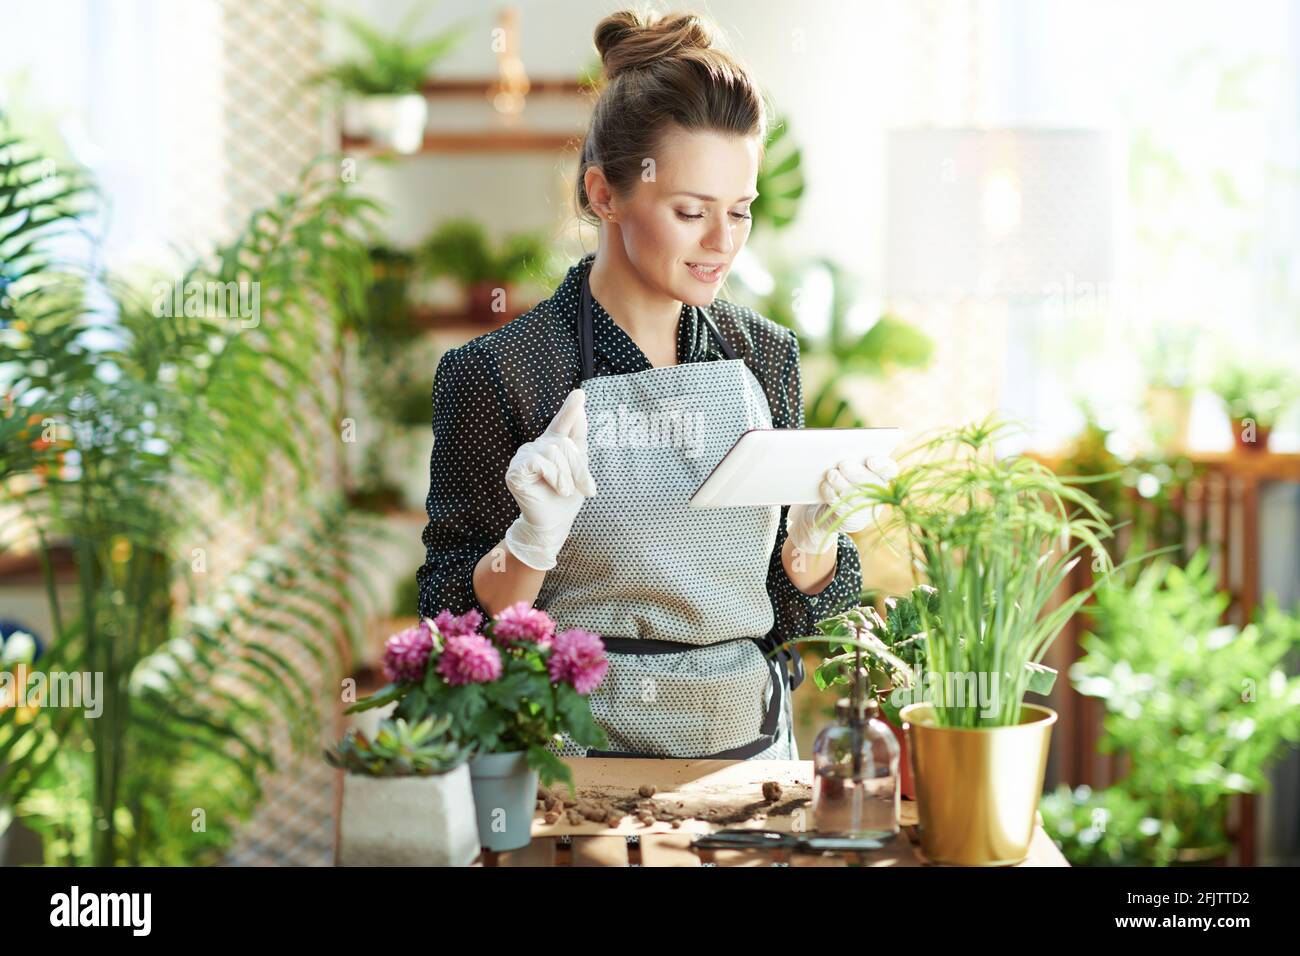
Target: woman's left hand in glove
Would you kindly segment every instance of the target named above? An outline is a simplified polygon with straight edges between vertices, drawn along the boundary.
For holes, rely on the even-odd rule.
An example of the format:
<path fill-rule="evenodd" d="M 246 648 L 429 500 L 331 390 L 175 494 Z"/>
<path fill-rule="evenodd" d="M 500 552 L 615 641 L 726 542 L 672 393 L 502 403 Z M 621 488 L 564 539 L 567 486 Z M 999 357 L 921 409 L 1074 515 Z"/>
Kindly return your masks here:
<path fill-rule="evenodd" d="M 874 520 L 875 506 L 865 505 L 861 499 L 853 500 L 856 486 L 868 483 L 887 484 L 900 473 L 898 464 L 889 456 L 872 456 L 864 460 L 846 459 L 827 470 L 819 487 L 821 503 L 791 506 L 787 520 L 788 536 L 794 547 L 806 554 L 822 554 L 837 547 L 837 533 L 829 528 L 840 516 L 845 518 L 836 531 L 855 533 L 864 529 Z"/>

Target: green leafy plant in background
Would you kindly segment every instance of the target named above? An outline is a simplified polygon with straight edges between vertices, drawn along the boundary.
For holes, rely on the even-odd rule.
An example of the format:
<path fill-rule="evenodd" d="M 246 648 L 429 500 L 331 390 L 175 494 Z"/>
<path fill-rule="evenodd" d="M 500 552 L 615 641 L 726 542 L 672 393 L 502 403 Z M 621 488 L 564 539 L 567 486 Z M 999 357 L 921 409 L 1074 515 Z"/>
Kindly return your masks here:
<path fill-rule="evenodd" d="M 536 233 L 521 233 L 508 236 L 496 245 L 490 242 L 483 226 L 475 220 L 462 218 L 444 221 L 421 245 L 419 257 L 424 274 L 431 278 L 447 276 L 466 286 L 482 283 L 504 284 L 518 282 L 534 277 L 538 269 L 547 264 L 548 248 L 544 237 Z"/>
<path fill-rule="evenodd" d="M 925 665 L 925 636 L 920 607 L 926 606 L 932 615 L 938 612 L 937 593 L 927 585 L 917 585 L 908 596 L 885 599 L 886 612 L 883 618 L 874 606 L 865 604 L 821 620 L 814 626 L 826 639 L 828 655 L 812 674 L 819 691 L 834 686 L 853 687 L 853 668 L 860 662 L 867 669 L 865 689 L 879 699 L 882 710 L 895 726 L 901 726 L 897 708 L 889 700 L 889 692 L 898 686 L 913 687 Z M 806 642 L 819 639 L 804 637 L 795 642 Z"/>
<path fill-rule="evenodd" d="M 1230 418 L 1235 422 L 1247 419 L 1253 420 L 1260 428 L 1272 428 L 1281 415 L 1286 412 L 1300 394 L 1295 367 L 1277 363 L 1272 358 L 1261 356 L 1230 358 L 1221 363 L 1211 377 L 1210 386 L 1223 402 Z"/>
<path fill-rule="evenodd" d="M 802 358 L 816 362 L 824 359 L 831 370 L 806 401 L 805 427 L 862 427 L 866 424 L 844 393 L 844 386 L 852 377 L 886 377 L 898 368 L 922 368 L 930 362 L 934 342 L 920 330 L 892 315 L 883 315 L 862 334 L 849 331 L 848 314 L 857 297 L 848 273 L 834 261 L 823 257 L 767 268 L 751 265 L 750 270 L 763 272 L 759 283 L 745 283 L 745 268 L 731 273 L 743 282 L 742 298 L 763 315 L 799 334 Z M 757 177 L 758 196 L 750 206 L 755 229 L 775 233 L 791 225 L 797 218 L 806 187 L 801 150 L 782 116 L 774 116 L 769 125 L 768 137 Z M 801 286 L 812 270 L 826 270 L 832 290 L 828 332 L 824 341 L 814 341 L 803 331 L 798 314 Z"/>
<path fill-rule="evenodd" d="M 345 311 L 345 327 L 358 335 L 363 349 L 386 358 L 405 348 L 416 334 L 411 321 L 411 284 L 416 277 L 416 258 L 411 251 L 380 244 L 368 248 L 367 290 L 363 301 Z"/>
<path fill-rule="evenodd" d="M 345 328 L 356 340 L 358 368 L 354 376 L 373 420 L 363 435 L 360 475 L 345 477 L 349 501 L 357 510 L 377 512 L 391 511 L 402 506 L 402 489 L 390 479 L 385 463 L 401 446 L 394 428 L 408 423 L 413 414 L 418 425 L 431 421 L 431 390 L 414 348 L 421 335 L 413 320 L 412 284 L 420 278 L 417 256 L 410 250 L 379 244 L 368 249 L 368 291 L 363 301 L 346 313 Z M 347 361 L 346 354 L 339 359 L 341 364 Z M 422 399 L 413 398 L 416 393 L 423 393 Z"/>
<path fill-rule="evenodd" d="M 402 718 L 385 719 L 380 722 L 372 740 L 356 728 L 351 729 L 339 744 L 325 751 L 325 759 L 332 766 L 352 773 L 382 777 L 428 775 L 445 773 L 464 763 L 469 758 L 469 750 L 459 746 L 448 733 L 452 720 L 449 715 L 430 716 L 411 724 Z"/>
<path fill-rule="evenodd" d="M 321 702 L 359 641 L 359 617 L 375 596 L 359 591 L 349 562 L 374 559 L 368 542 L 382 532 L 352 518 L 322 484 L 308 447 L 285 436 L 312 434 L 312 420 L 336 421 L 339 412 L 324 387 L 322 321 L 340 331 L 342 305 L 364 296 L 362 231 L 374 206 L 348 194 L 336 177 L 305 174 L 294 190 L 254 214 L 236 239 L 178 277 L 183 289 L 232 290 L 256 282 L 261 305 L 255 315 L 233 314 L 232 300 L 167 316 L 157 288 L 104 275 L 62 250 L 56 260 L 53 241 L 84 228 L 72 201 L 89 197 L 16 135 L 0 135 L 0 247 L 5 271 L 0 300 L 0 507 L 8 522 L 0 550 L 33 544 L 40 560 L 54 629 L 46 651 L 32 665 L 41 671 L 102 673 L 101 714 L 67 707 L 40 707 L 28 721 L 13 708 L 0 710 L 0 818 L 16 816 L 45 835 L 49 862 L 105 865 L 211 863 L 260 798 L 259 774 L 273 767 L 272 736 L 282 732 L 301 754 L 314 748 Z M 203 575 L 211 514 L 242 514 L 257 537 L 276 542 L 252 553 L 212 585 Z M 75 556 L 75 600 L 68 604 L 56 587 L 51 554 L 65 544 Z M 206 811 L 201 834 L 190 815 L 196 806 Z"/>
<path fill-rule="evenodd" d="M 902 471 L 888 484 L 864 483 L 851 493 L 857 507 L 882 507 L 885 520 L 876 522 L 887 543 L 900 536 L 912 569 L 937 591 L 937 612 L 925 602 L 918 607 L 926 633 L 927 669 L 937 680 L 927 681 L 926 695 L 940 727 L 1010 726 L 1018 722 L 1023 696 L 1038 679 L 1042 658 L 1067 621 L 1114 569 L 1102 542 L 1113 534 L 1103 511 L 1079 485 L 1087 479 L 1061 477 L 1027 456 L 997 456 L 995 443 L 1017 427 L 992 415 L 980 422 L 942 430 L 902 455 Z M 1089 554 L 1096 577 L 1094 583 L 1052 606 L 1052 597 L 1074 565 Z M 965 700 L 959 675 L 983 675 L 992 692 L 990 701 Z"/>
<path fill-rule="evenodd" d="M 1145 866 L 1158 859 L 1175 857 L 1177 850 L 1177 833 L 1175 828 L 1150 815 L 1147 804 L 1117 786 L 1096 791 L 1086 786 L 1072 787 L 1060 783 L 1057 788 L 1042 795 L 1039 806 L 1045 829 L 1073 866 Z"/>
<path fill-rule="evenodd" d="M 363 95 L 383 95 L 417 93 L 437 63 L 453 51 L 468 36 L 468 24 L 462 24 L 419 40 L 411 39 L 417 24 L 427 11 L 428 3 L 415 3 L 391 34 L 385 33 L 363 19 L 351 14 L 320 9 L 320 13 L 341 23 L 362 54 L 329 68 L 313 77 L 313 82 L 331 84 L 343 91 Z"/>
<path fill-rule="evenodd" d="M 1222 854 L 1229 848 L 1226 827 L 1228 797 L 1257 792 L 1267 786 L 1267 772 L 1286 746 L 1300 742 L 1300 677 L 1287 676 L 1288 657 L 1300 649 L 1300 617 L 1283 612 L 1271 595 L 1248 626 L 1219 625 L 1230 596 L 1218 591 L 1206 551 L 1200 550 L 1183 569 L 1166 561 L 1153 562 L 1128 586 L 1119 582 L 1097 589 L 1095 604 L 1087 609 L 1093 625 L 1081 642 L 1085 654 L 1069 671 L 1078 692 L 1101 699 L 1106 709 L 1100 751 L 1125 755 L 1132 769 L 1114 785 L 1160 824 L 1159 840 L 1143 847 L 1149 863 L 1168 865 L 1190 854 Z"/>
<path fill-rule="evenodd" d="M 393 589 L 393 601 L 390 614 L 395 617 L 410 617 L 418 614 L 418 584 L 414 572 L 399 577 Z"/>
<path fill-rule="evenodd" d="M 838 263 L 826 258 L 812 258 L 793 266 L 779 266 L 769 271 L 770 290 L 762 296 L 749 291 L 747 297 L 758 312 L 799 334 L 801 358 L 809 364 L 829 367 L 805 402 L 805 428 L 860 427 L 867 425 L 848 399 L 845 388 L 854 378 L 886 378 L 902 368 L 922 368 L 930 364 L 934 342 L 923 332 L 893 315 L 883 315 L 861 334 L 849 330 L 849 313 L 857 298 L 854 281 Z M 829 327 L 824 338 L 812 339 L 801 325 L 798 306 L 803 296 L 802 288 L 813 270 L 824 270 L 830 281 Z"/>
<path fill-rule="evenodd" d="M 1136 553 L 1148 549 L 1170 549 L 1182 564 L 1190 555 L 1185 548 L 1187 525 L 1180 503 L 1193 481 L 1203 474 L 1204 468 L 1182 454 L 1144 455 L 1124 460 L 1109 449 L 1112 430 L 1101 423 L 1090 403 L 1081 402 L 1085 423 L 1055 467 L 1060 474 L 1084 477 L 1090 480 L 1089 492 L 1111 519 L 1115 528 L 1124 528 L 1124 534 L 1107 538 L 1104 542 L 1112 559 L 1118 562 L 1122 550 Z M 1121 572 L 1130 579 L 1138 572 L 1132 564 Z"/>
<path fill-rule="evenodd" d="M 762 160 L 758 171 L 756 185 L 758 195 L 749 206 L 754 228 L 766 228 L 777 232 L 789 225 L 796 219 L 806 186 L 802 168 L 802 152 L 783 117 L 775 116 L 770 121 Z"/>
<path fill-rule="evenodd" d="M 603 65 L 600 56 L 593 53 L 578 70 L 578 82 L 581 89 L 593 94 L 597 94 L 604 84 Z"/>

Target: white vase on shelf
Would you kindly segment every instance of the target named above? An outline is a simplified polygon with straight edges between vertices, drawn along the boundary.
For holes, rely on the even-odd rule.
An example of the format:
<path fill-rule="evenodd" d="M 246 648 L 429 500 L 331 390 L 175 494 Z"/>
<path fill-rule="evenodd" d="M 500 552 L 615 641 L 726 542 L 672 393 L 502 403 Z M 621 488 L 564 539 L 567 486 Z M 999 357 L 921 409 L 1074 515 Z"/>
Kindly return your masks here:
<path fill-rule="evenodd" d="M 351 138 L 369 140 L 377 146 L 391 148 L 400 153 L 409 154 L 419 152 L 423 143 L 428 114 L 427 100 L 420 93 L 377 95 L 345 98 L 343 105 L 342 127 L 344 134 Z"/>

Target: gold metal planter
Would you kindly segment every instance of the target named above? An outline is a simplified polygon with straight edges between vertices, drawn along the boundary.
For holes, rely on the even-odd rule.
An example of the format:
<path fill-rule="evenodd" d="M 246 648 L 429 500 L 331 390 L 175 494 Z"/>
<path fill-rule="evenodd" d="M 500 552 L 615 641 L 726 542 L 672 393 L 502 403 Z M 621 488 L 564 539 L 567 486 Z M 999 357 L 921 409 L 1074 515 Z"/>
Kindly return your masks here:
<path fill-rule="evenodd" d="M 1023 703 L 1019 725 L 967 729 L 936 726 L 931 703 L 914 703 L 900 710 L 913 764 L 923 854 L 933 862 L 971 866 L 1013 865 L 1027 858 L 1046 769 L 1052 727 L 1058 715 L 1048 707 Z"/>

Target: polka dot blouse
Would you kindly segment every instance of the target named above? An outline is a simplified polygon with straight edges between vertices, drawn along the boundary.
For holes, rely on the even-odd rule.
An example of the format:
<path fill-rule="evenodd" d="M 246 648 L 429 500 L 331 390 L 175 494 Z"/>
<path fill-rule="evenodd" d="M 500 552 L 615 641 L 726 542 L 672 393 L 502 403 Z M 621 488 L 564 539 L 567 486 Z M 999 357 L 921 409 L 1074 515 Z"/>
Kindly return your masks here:
<path fill-rule="evenodd" d="M 581 275 L 595 255 L 590 253 L 570 269 L 553 296 L 507 324 L 446 352 L 438 363 L 433 386 L 433 446 L 426 508 L 429 520 L 422 537 L 428 556 L 417 572 L 418 615 L 432 617 L 446 607 L 458 615 L 474 607 L 488 617 L 472 588 L 475 563 L 499 543 L 520 511 L 504 480 L 506 468 L 520 445 L 541 436 L 571 390 L 581 385 L 581 360 L 578 342 Z M 715 325 L 763 386 L 776 428 L 804 427 L 798 340 L 793 332 L 747 308 L 715 298 L 709 309 Z M 835 577 L 818 595 L 803 594 L 789 579 L 781 560 L 789 506 L 784 506 L 766 581 L 775 619 L 769 636 L 778 641 L 815 633 L 814 623 L 856 602 L 861 590 L 860 559 L 851 538 L 840 532 Z M 653 368 L 643 352 L 597 301 L 593 301 L 594 375 L 625 374 Z M 684 304 L 677 343 L 679 363 L 726 359 L 693 308 Z"/>

